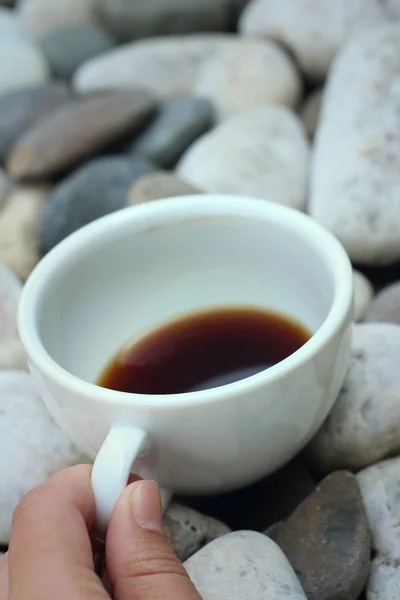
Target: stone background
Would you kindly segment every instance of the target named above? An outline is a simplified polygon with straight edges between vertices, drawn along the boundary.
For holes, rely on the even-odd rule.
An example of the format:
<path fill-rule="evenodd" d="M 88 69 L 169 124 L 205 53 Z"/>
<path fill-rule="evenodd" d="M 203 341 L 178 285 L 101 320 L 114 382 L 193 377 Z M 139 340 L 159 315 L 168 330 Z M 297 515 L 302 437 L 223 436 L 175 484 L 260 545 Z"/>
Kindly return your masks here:
<path fill-rule="evenodd" d="M 42 256 L 70 233 L 97 218 L 124 207 L 165 197 L 210 192 L 255 196 L 307 212 L 341 240 L 354 265 L 356 319 L 351 358 L 345 383 L 325 424 L 301 455 L 269 478 L 241 491 L 212 498 L 176 498 L 164 517 L 167 536 L 205 600 L 229 599 L 392 600 L 400 597 L 400 247 L 400 0 L 45 0 L 0 0 L 0 544 L 6 552 L 12 512 L 22 496 L 61 468 L 87 460 L 48 415 L 34 389 L 16 328 L 16 314 L 22 285 Z"/>

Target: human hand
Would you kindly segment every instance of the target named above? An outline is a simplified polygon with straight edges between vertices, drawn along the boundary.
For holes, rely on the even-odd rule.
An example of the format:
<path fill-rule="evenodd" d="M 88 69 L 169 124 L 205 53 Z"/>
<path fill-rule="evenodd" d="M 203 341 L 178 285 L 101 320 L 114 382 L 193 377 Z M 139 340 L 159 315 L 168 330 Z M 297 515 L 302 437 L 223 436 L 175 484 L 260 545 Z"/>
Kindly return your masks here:
<path fill-rule="evenodd" d="M 0 561 L 0 600 L 104 600 L 111 600 L 94 569 L 92 545 L 90 536 L 95 516 L 95 505 L 90 481 L 91 467 L 82 465 L 60 472 L 43 485 L 27 494 L 17 507 L 13 519 L 9 551 Z M 120 496 L 113 513 L 106 539 L 106 564 L 115 600 L 202 600 L 162 532 L 162 517 L 160 496 L 158 486 L 153 482 L 138 481 L 129 485 Z"/>

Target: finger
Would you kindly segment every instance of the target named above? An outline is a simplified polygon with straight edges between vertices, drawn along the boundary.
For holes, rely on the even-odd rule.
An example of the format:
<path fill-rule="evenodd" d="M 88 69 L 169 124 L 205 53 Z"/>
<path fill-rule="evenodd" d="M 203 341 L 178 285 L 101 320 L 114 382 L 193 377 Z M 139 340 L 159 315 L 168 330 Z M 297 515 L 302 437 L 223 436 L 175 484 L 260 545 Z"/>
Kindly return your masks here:
<path fill-rule="evenodd" d="M 141 481 L 129 485 L 119 498 L 113 512 L 106 540 L 106 559 L 108 572 L 115 600 L 202 600 L 178 558 L 167 542 L 162 530 L 162 513 L 159 487 L 155 482 Z"/>
<path fill-rule="evenodd" d="M 108 597 L 100 581 L 94 572 L 92 549 L 88 531 L 92 528 L 95 514 L 95 507 L 90 478 L 91 468 L 86 464 L 63 471 L 52 478 L 45 484 L 29 493 L 21 502 L 14 513 L 9 550 L 10 599 L 15 600 L 37 600 L 45 598 L 55 598 L 63 600 L 104 600 Z"/>
<path fill-rule="evenodd" d="M 8 595 L 9 591 L 8 576 L 8 553 L 0 558 L 0 600 L 7 600 L 9 596 Z"/>

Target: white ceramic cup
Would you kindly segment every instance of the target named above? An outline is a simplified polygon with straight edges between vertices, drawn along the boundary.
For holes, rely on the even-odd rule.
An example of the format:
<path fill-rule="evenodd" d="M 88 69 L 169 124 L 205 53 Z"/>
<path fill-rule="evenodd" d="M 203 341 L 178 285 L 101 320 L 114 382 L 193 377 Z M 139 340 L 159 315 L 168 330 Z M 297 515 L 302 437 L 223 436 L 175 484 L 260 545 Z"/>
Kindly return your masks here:
<path fill-rule="evenodd" d="M 95 462 L 92 479 L 97 505 L 97 528 L 105 530 L 115 502 L 132 472 L 158 481 L 161 486 L 180 493 L 207 494 L 222 492 L 248 485 L 277 469 L 302 449 L 326 417 L 342 385 L 349 356 L 352 316 L 352 269 L 345 251 L 334 237 L 306 215 L 264 200 L 229 196 L 207 195 L 162 200 L 124 209 L 96 221 L 74 233 L 44 257 L 25 284 L 20 305 L 19 329 L 40 394 L 55 420 Z M 275 310 L 296 318 L 314 333 L 310 341 L 282 362 L 254 376 L 225 386 L 204 391 L 171 395 L 146 395 L 121 393 L 94 385 L 102 369 L 121 346 L 168 321 L 207 308 L 245 305 Z"/>

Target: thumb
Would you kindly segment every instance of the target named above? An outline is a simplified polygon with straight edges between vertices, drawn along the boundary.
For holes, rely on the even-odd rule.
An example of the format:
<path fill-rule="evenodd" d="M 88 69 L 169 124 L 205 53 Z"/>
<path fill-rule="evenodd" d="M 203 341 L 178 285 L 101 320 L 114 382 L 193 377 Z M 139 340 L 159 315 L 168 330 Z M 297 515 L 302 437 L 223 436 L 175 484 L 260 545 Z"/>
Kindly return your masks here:
<path fill-rule="evenodd" d="M 128 486 L 120 496 L 114 509 L 106 539 L 106 558 L 108 574 L 113 588 L 115 600 L 186 600 L 202 600 L 181 563 L 168 543 L 162 530 L 162 514 L 160 492 L 157 483 L 150 481 L 139 481 Z"/>

